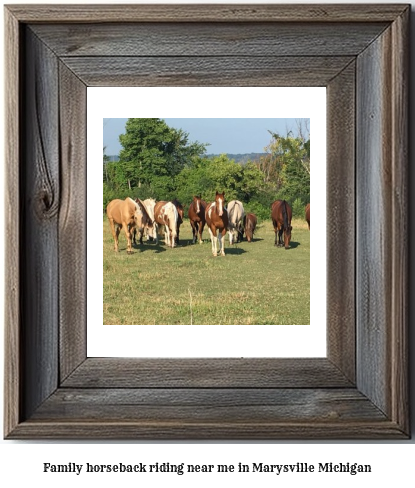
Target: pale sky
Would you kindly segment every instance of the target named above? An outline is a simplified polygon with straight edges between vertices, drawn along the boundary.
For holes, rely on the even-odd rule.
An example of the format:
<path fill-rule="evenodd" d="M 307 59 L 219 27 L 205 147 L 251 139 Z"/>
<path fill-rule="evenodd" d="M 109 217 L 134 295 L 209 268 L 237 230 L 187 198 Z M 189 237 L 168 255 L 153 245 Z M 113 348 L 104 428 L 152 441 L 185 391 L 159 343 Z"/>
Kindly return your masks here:
<path fill-rule="evenodd" d="M 271 139 L 268 129 L 283 136 L 287 135 L 287 131 L 292 131 L 295 137 L 297 133 L 297 122 L 310 119 L 296 119 L 282 118 L 278 119 L 246 118 L 203 118 L 197 119 L 171 118 L 164 119 L 169 126 L 178 129 L 182 129 L 189 134 L 189 142 L 211 143 L 207 148 L 207 153 L 219 154 L 224 153 L 241 154 L 255 152 L 264 152 L 264 147 L 268 145 Z M 119 141 L 119 135 L 125 133 L 125 125 L 128 118 L 105 118 L 104 123 L 104 143 L 106 155 L 118 155 L 121 149 Z"/>

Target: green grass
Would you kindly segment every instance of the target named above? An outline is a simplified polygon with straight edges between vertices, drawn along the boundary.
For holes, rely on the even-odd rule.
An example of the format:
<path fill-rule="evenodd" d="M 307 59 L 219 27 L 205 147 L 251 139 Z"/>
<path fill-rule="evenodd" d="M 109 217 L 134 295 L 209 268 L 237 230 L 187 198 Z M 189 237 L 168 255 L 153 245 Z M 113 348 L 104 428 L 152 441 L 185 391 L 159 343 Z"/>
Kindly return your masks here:
<path fill-rule="evenodd" d="M 162 238 L 157 246 L 150 242 L 134 248 L 134 254 L 127 256 L 125 235 L 121 232 L 119 245 L 120 253 L 115 253 L 108 221 L 104 217 L 104 324 L 202 324 L 206 325 L 225 324 L 310 324 L 310 236 L 306 223 L 300 220 L 293 220 L 291 247 L 288 251 L 274 246 L 274 234 L 271 221 L 264 222 L 258 227 L 252 243 L 244 241 L 231 247 L 226 236 L 225 256 L 212 257 L 208 229 L 203 232 L 204 244 L 191 244 L 192 236 L 189 222 L 185 220 L 180 229 L 181 246 L 172 249 L 166 247 Z"/>

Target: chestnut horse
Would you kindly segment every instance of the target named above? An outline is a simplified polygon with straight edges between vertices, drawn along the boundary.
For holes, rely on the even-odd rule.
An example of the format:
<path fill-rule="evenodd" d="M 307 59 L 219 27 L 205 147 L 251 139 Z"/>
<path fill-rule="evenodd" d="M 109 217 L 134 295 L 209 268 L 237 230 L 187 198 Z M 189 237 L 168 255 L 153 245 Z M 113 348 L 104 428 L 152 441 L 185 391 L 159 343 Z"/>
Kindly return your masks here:
<path fill-rule="evenodd" d="M 176 244 L 179 245 L 179 235 L 180 225 L 183 223 L 184 211 L 183 205 L 176 199 L 175 198 L 172 202 L 176 207 L 178 213 L 177 228 Z"/>
<path fill-rule="evenodd" d="M 225 255 L 224 247 L 226 234 L 228 226 L 228 213 L 224 206 L 225 198 L 225 194 L 216 192 L 215 201 L 207 205 L 205 212 L 205 218 L 211 238 L 213 256 L 217 256 L 218 252 L 217 245 L 219 239 L 219 249 L 221 256 Z"/>
<path fill-rule="evenodd" d="M 154 211 L 154 216 L 156 223 L 165 228 L 165 241 L 168 247 L 175 247 L 177 232 L 178 213 L 175 205 L 171 202 L 164 201 L 160 201 L 155 204 Z"/>
<path fill-rule="evenodd" d="M 255 231 L 257 223 L 257 219 L 256 215 L 252 213 L 249 213 L 244 216 L 244 226 L 246 237 L 248 242 L 251 242 L 253 238 L 253 235 Z"/>
<path fill-rule="evenodd" d="M 123 228 L 127 239 L 127 253 L 132 255 L 132 230 L 137 229 L 141 234 L 140 242 L 142 242 L 142 233 L 145 227 L 147 226 L 151 228 L 153 223 L 143 203 L 139 200 L 135 201 L 128 197 L 124 200 L 114 199 L 108 205 L 106 211 L 110 225 L 114 240 L 114 247 L 116 252 L 118 252 L 118 239 L 121 228 Z"/>
<path fill-rule="evenodd" d="M 205 201 L 201 200 L 201 197 L 197 196 L 193 196 L 193 200 L 189 206 L 188 215 L 189 218 L 193 236 L 193 244 L 195 244 L 197 237 L 198 232 L 199 234 L 199 244 L 203 244 L 202 236 L 203 230 L 206 222 L 205 217 L 205 210 L 207 205 Z"/>
<path fill-rule="evenodd" d="M 284 245 L 285 249 L 288 249 L 290 243 L 292 227 L 291 224 L 292 214 L 292 210 L 288 203 L 284 200 L 277 200 L 272 203 L 271 208 L 271 216 L 274 228 L 275 236 L 275 245 L 282 246 Z M 282 241 L 282 234 L 284 234 L 284 244 Z M 278 236 L 278 242 L 276 241 Z"/>
<path fill-rule="evenodd" d="M 231 246 L 234 242 L 238 242 L 242 241 L 243 237 L 243 230 L 244 208 L 242 202 L 235 200 L 231 200 L 227 206 L 228 218 L 229 242 Z"/>
<path fill-rule="evenodd" d="M 310 204 L 309 202 L 306 206 L 305 211 L 305 219 L 307 222 L 309 230 L 310 230 Z"/>

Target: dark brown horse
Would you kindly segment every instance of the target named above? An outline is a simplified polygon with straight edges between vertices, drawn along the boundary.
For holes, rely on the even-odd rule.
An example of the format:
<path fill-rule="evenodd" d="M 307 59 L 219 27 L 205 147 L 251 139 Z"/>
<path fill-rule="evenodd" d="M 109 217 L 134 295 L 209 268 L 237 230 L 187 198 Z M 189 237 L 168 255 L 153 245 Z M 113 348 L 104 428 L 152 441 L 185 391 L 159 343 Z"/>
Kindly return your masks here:
<path fill-rule="evenodd" d="M 198 196 L 194 196 L 192 201 L 189 207 L 188 215 L 192 229 L 193 239 L 193 244 L 197 243 L 196 242 L 198 232 L 199 234 L 199 244 L 203 243 L 202 236 L 203 230 L 206 222 L 205 217 L 205 211 L 207 204 Z"/>
<path fill-rule="evenodd" d="M 310 230 L 310 203 L 308 203 L 305 209 L 305 219 L 307 222 L 309 230 Z"/>
<path fill-rule="evenodd" d="M 176 245 L 179 245 L 179 232 L 180 226 L 183 222 L 184 212 L 183 204 L 182 206 L 181 202 L 176 199 L 175 198 L 172 202 L 176 207 L 178 215 L 177 226 Z"/>
<path fill-rule="evenodd" d="M 212 243 L 212 252 L 215 257 L 218 253 L 217 245 L 219 239 L 219 252 L 223 257 L 225 254 L 224 247 L 226 234 L 228 226 L 228 215 L 224 205 L 225 201 L 225 194 L 216 192 L 215 201 L 207 205 L 205 212 L 205 217 Z"/>
<path fill-rule="evenodd" d="M 275 246 L 281 246 L 281 248 L 284 244 L 285 249 L 288 249 L 290 244 L 292 227 L 291 224 L 292 214 L 292 210 L 288 203 L 284 200 L 277 200 L 272 203 L 271 208 L 271 218 L 273 223 L 275 235 Z M 283 244 L 282 237 L 284 233 L 284 242 Z"/>
<path fill-rule="evenodd" d="M 253 235 L 255 231 L 257 223 L 257 219 L 256 215 L 252 213 L 249 213 L 244 216 L 244 226 L 246 237 L 248 242 L 251 242 L 253 239 Z"/>

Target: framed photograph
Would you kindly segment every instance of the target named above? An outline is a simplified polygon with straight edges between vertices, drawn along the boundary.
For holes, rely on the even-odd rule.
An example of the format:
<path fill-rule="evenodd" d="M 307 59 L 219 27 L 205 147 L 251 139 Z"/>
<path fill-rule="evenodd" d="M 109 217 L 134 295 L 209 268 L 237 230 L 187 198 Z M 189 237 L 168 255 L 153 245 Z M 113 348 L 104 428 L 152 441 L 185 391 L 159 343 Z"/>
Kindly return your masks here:
<path fill-rule="evenodd" d="M 96 245 L 87 247 L 87 276 L 95 276 L 88 282 L 87 355 L 93 357 L 237 357 L 326 357 L 325 284 L 325 250 L 326 87 L 99 87 L 88 89 L 87 111 L 88 115 L 87 201 L 88 219 L 92 222 L 104 208 L 103 225 L 104 243 L 102 249 Z M 161 224 L 158 242 L 147 240 L 133 244 L 133 256 L 127 254 L 124 229 L 119 234 L 119 252 L 114 254 L 114 240 L 105 209 L 113 198 L 123 202 L 126 196 L 143 202 L 175 200 L 181 203 L 184 209 L 178 242 L 172 250 L 166 245 Z M 244 238 L 234 245 L 229 243 L 229 233 L 225 235 L 225 260 L 213 258 L 208 229 L 205 225 L 201 233 L 203 245 L 193 245 L 188 211 L 195 194 L 208 201 L 214 200 L 215 190 L 225 191 L 225 204 L 232 219 L 232 201 L 237 198 L 242 226 L 243 213 L 255 212 L 258 222 L 253 245 Z M 203 144 L 203 152 L 183 160 L 181 171 L 164 166 L 174 173 L 167 179 L 157 170 L 138 181 L 143 151 L 134 154 L 135 165 L 119 160 L 119 136 L 123 140 L 134 132 L 134 152 L 142 133 L 147 149 L 155 138 L 155 128 L 167 138 L 171 131 L 184 131 L 187 135 L 181 151 L 198 150 Z M 275 234 L 269 205 L 278 198 L 277 190 L 288 200 L 292 215 L 289 250 L 274 246 Z M 318 234 L 309 230 L 305 217 L 305 205 L 310 202 L 310 187 L 313 205 L 320 209 Z M 296 162 L 286 170 L 297 178 L 295 186 L 285 185 L 285 194 L 278 176 L 283 158 L 292 160 L 294 153 Z M 97 226 L 87 226 L 87 242 L 96 242 Z M 311 134 L 312 159 L 307 159 L 307 144 Z M 169 161 L 168 156 L 158 156 L 158 164 Z M 101 170 L 103 146 L 107 160 Z M 124 118 L 125 115 L 140 115 L 144 118 Z"/>
<path fill-rule="evenodd" d="M 384 3 L 380 5 L 144 5 L 47 5 L 6 7 L 6 186 L 7 298 L 6 302 L 5 439 L 202 439 L 206 440 L 327 439 L 408 439 L 409 429 L 407 298 L 408 294 L 407 191 L 408 135 L 408 33 L 410 6 Z M 326 96 L 326 256 L 326 358 L 255 357 L 88 357 L 86 347 L 87 315 L 91 313 L 87 290 L 87 246 L 101 246 L 101 212 L 94 223 L 87 214 L 87 97 L 91 87 L 326 87 Z M 87 242 L 87 227 L 97 226 L 97 242 Z M 318 229 L 318 209 L 313 209 L 313 228 Z"/>

